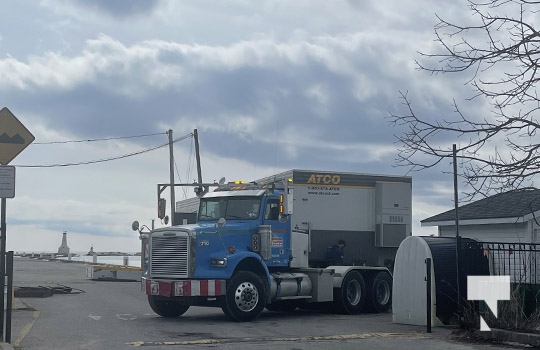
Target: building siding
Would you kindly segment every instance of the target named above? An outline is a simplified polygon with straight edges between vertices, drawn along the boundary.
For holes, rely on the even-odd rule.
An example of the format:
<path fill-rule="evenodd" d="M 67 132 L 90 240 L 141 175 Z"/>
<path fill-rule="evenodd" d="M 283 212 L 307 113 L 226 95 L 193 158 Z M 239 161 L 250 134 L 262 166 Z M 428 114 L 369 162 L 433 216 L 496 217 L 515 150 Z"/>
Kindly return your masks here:
<path fill-rule="evenodd" d="M 460 236 L 470 238 L 484 242 L 494 242 L 515 243 L 519 242 L 526 243 L 530 243 L 532 240 L 532 234 L 529 230 L 529 223 L 516 223 L 514 224 L 499 224 L 469 225 L 460 225 L 459 230 Z M 455 226 L 439 226 L 439 233 L 441 237 L 455 237 L 456 233 Z"/>

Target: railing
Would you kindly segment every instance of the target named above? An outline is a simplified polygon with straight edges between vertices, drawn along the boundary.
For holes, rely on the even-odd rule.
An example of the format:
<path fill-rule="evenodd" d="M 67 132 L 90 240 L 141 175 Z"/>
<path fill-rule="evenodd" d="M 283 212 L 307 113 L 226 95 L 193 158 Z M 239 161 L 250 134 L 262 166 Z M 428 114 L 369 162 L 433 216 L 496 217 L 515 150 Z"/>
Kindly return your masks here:
<path fill-rule="evenodd" d="M 527 284 L 535 285 L 540 284 L 540 244 L 524 243 L 481 242 L 471 242 L 469 243 L 462 243 L 461 248 L 463 254 L 467 254 L 467 250 L 476 249 L 482 249 L 484 258 L 488 260 L 490 275 L 509 275 L 512 283 Z M 475 264 L 480 262 L 471 262 Z"/>
<path fill-rule="evenodd" d="M 530 314 L 536 310 L 540 309 L 540 244 L 524 243 L 484 242 L 465 242 L 461 244 L 461 256 L 474 256 L 471 251 L 481 249 L 484 253 L 473 259 L 461 259 L 460 264 L 485 264 L 487 259 L 490 275 L 509 275 L 512 286 L 512 294 L 511 298 L 518 297 L 523 310 L 526 314 Z M 468 271 L 467 266 L 462 266 L 463 271 Z"/>

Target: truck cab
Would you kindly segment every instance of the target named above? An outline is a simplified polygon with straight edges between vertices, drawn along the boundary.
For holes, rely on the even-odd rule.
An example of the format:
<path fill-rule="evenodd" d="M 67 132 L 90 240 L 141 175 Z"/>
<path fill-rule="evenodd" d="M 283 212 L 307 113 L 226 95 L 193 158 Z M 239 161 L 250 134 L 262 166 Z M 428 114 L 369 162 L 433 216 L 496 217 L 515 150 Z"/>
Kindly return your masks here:
<path fill-rule="evenodd" d="M 155 312 L 165 317 L 182 315 L 191 305 L 206 306 L 221 306 L 224 312 L 234 320 L 241 321 L 250 319 L 261 313 L 269 298 L 272 282 L 270 270 L 288 268 L 293 258 L 290 243 L 290 220 L 279 211 L 283 209 L 283 190 L 250 186 L 222 186 L 215 191 L 205 194 L 200 200 L 196 224 L 176 226 L 154 230 L 149 236 L 148 268 L 144 273 L 142 280 L 142 288 L 148 295 L 150 305 Z M 228 287 L 237 283 L 243 284 L 247 282 L 241 292 L 231 290 L 227 292 Z M 244 301 L 240 303 L 236 301 L 238 292 Z M 234 299 L 227 302 L 227 295 Z M 243 282 L 234 282 L 236 278 Z"/>
<path fill-rule="evenodd" d="M 290 224 L 285 216 L 280 216 L 280 199 L 281 190 L 235 190 L 218 191 L 207 194 L 201 198 L 197 224 L 202 227 L 211 228 L 211 230 L 201 230 L 197 238 L 198 254 L 202 260 L 207 260 L 207 257 L 238 260 L 254 253 L 264 260 L 266 267 L 287 267 L 292 259 L 289 236 Z M 270 247 L 264 246 L 263 248 L 270 249 L 269 256 L 261 252 L 261 244 L 266 244 L 259 241 L 259 230 L 261 226 L 269 226 L 272 233 Z M 198 261 L 202 274 L 205 267 L 204 261 Z M 224 268 L 225 277 L 230 277 L 231 272 Z"/>

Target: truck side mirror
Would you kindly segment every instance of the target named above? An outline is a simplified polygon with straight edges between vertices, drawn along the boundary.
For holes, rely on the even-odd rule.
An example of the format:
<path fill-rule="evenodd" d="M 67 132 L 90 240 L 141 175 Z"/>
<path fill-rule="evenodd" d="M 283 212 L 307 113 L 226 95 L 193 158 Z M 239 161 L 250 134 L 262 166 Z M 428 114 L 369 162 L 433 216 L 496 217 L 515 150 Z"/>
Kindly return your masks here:
<path fill-rule="evenodd" d="M 225 227 L 226 223 L 226 219 L 222 217 L 218 220 L 217 225 L 220 229 L 221 228 Z"/>
<path fill-rule="evenodd" d="M 166 200 L 162 198 L 158 199 L 158 218 L 160 219 L 164 219 L 166 211 Z"/>

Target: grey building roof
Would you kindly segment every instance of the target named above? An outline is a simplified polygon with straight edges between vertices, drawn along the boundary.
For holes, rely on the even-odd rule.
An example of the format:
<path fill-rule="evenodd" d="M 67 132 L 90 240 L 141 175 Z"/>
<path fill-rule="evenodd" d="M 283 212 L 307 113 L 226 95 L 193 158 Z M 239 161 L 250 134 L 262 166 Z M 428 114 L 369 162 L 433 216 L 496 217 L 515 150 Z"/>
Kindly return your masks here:
<path fill-rule="evenodd" d="M 196 197 L 192 197 L 194 198 L 190 198 L 179 201 L 176 202 L 175 212 L 182 213 L 197 213 L 200 200 L 200 199 Z"/>
<path fill-rule="evenodd" d="M 508 218 L 521 217 L 540 210 L 540 189 L 519 189 L 491 196 L 462 206 L 458 208 L 459 216 L 459 220 L 484 219 Z M 455 219 L 455 211 L 453 209 L 420 221 L 422 223 L 446 221 L 450 221 Z"/>

